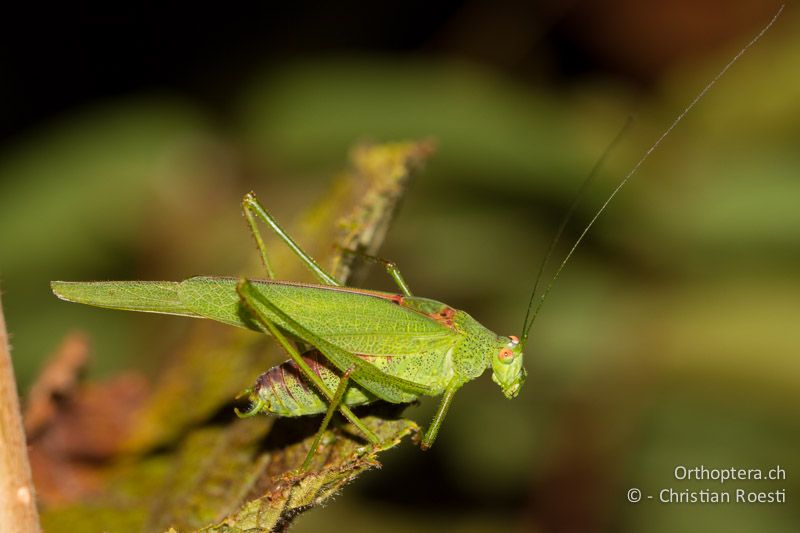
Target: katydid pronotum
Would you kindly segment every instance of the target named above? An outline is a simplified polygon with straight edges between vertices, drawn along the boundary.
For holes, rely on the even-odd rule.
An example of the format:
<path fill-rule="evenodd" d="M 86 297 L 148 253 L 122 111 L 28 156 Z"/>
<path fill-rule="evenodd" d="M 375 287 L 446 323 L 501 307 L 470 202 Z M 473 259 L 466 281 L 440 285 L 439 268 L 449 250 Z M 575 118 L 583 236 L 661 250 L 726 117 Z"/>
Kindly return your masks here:
<path fill-rule="evenodd" d="M 618 184 L 575 241 L 548 284 L 539 292 L 539 280 L 567 218 L 547 253 L 533 289 L 520 337 L 496 335 L 466 313 L 434 300 L 414 296 L 394 263 L 381 260 L 400 291 L 392 293 L 345 287 L 320 267 L 278 224 L 251 192 L 243 198 L 243 211 L 254 236 L 269 278 L 265 280 L 206 277 L 194 277 L 181 282 L 52 282 L 53 293 L 65 300 L 109 308 L 206 318 L 271 334 L 290 356 L 290 360 L 261 374 L 252 388 L 245 391 L 253 405 L 239 416 L 250 416 L 263 412 L 283 417 L 326 413 L 302 467 L 307 469 L 333 414 L 339 411 L 372 443 L 378 444 L 379 439 L 349 408 L 380 400 L 396 403 L 414 402 L 419 396 L 443 396 L 437 411 L 420 442 L 423 449 L 432 446 L 456 392 L 491 366 L 494 380 L 508 399 L 516 397 L 525 379 L 522 354 L 532 326 L 557 277 L 596 220 L 654 150 L 737 59 L 767 31 L 781 11 L 717 74 L 677 117 Z M 276 280 L 256 220 L 265 222 L 314 274 L 320 284 L 305 284 Z M 313 348 L 300 354 L 296 341 Z"/>

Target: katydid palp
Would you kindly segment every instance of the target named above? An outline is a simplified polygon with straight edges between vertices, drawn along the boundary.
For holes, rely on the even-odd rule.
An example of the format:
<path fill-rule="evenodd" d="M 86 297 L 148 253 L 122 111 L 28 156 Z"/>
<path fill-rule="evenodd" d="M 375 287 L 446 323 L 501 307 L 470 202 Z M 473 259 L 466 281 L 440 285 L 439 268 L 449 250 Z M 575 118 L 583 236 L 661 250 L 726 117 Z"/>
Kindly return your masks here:
<path fill-rule="evenodd" d="M 580 234 L 544 289 L 539 293 L 539 280 L 564 226 L 566 218 L 546 255 L 531 294 L 520 337 L 499 335 L 482 326 L 468 314 L 435 300 L 414 296 L 394 263 L 383 263 L 400 290 L 397 294 L 342 286 L 295 243 L 251 193 L 245 196 L 242 207 L 270 279 L 260 280 L 195 276 L 182 282 L 52 282 L 53 293 L 65 300 L 108 308 L 206 318 L 272 335 L 290 356 L 290 360 L 263 373 L 247 393 L 253 405 L 242 417 L 263 412 L 285 417 L 326 413 L 303 467 L 307 467 L 333 414 L 339 410 L 370 441 L 377 444 L 378 438 L 349 408 L 380 400 L 403 404 L 424 396 L 442 396 L 441 403 L 420 444 L 425 449 L 433 444 L 456 391 L 491 367 L 492 378 L 508 399 L 518 395 L 527 374 L 523 366 L 523 350 L 534 322 L 556 279 L 598 217 L 662 141 L 743 53 L 769 29 L 781 11 L 710 81 L 659 137 L 617 185 Z M 276 280 L 256 219 L 264 221 L 319 279 L 319 285 Z M 314 348 L 301 354 L 296 341 Z M 567 216 L 571 214 L 584 189 L 583 185 Z"/>

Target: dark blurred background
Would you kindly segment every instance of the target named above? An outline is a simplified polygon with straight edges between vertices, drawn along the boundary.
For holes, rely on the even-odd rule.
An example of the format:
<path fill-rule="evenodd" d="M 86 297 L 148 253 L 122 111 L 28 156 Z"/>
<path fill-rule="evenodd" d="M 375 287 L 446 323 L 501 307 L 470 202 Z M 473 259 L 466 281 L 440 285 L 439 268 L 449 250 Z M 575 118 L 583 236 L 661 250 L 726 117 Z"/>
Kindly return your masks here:
<path fill-rule="evenodd" d="M 348 147 L 358 140 L 438 139 L 439 151 L 411 189 L 383 253 L 397 261 L 415 292 L 467 310 L 498 333 L 518 334 L 534 272 L 580 182 L 631 114 L 637 119 L 611 156 L 566 233 L 572 241 L 617 181 L 710 79 L 772 17 L 778 3 L 751 0 L 715 1 L 478 2 L 384 4 L 359 2 L 170 7 L 69 5 L 25 8 L 0 20 L 0 276 L 18 376 L 23 391 L 65 334 L 80 328 L 92 337 L 94 377 L 136 366 L 152 373 L 185 332 L 185 320 L 101 311 L 58 302 L 48 291 L 52 279 L 180 279 L 195 274 L 235 274 L 255 253 L 237 208 L 242 194 L 253 188 L 286 221 L 324 195 L 329 178 L 345 165 Z M 332 504 L 300 518 L 294 530 L 411 531 L 795 531 L 800 518 L 797 505 L 800 379 L 800 279 L 800 150 L 800 39 L 797 10 L 790 6 L 771 32 L 741 60 L 653 156 L 596 225 L 560 280 L 535 327 L 527 360 L 529 380 L 520 398 L 508 403 L 486 376 L 460 392 L 435 449 L 425 454 L 408 445 L 385 456 L 385 469 L 365 475 Z M 674 481 L 671 470 L 677 465 L 741 468 L 783 466 L 788 480 L 735 484 L 758 490 L 787 489 L 787 504 L 674 505 L 626 502 L 627 489 L 729 489 L 734 487 Z M 407 414 L 426 422 L 436 404 L 429 400 Z M 389 287 L 378 274 L 368 284 Z"/>

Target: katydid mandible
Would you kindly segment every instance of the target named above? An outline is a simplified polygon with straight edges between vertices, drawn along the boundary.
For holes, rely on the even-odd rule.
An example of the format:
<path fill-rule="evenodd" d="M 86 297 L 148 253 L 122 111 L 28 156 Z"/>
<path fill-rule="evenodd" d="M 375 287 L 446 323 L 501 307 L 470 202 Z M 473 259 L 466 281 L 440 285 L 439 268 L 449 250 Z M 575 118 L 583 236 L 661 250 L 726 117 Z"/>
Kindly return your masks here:
<path fill-rule="evenodd" d="M 523 350 L 534 322 L 556 279 L 599 216 L 655 149 L 718 80 L 769 29 L 781 13 L 782 7 L 767 25 L 724 66 L 657 139 L 619 183 L 585 227 L 542 292 L 538 291 L 543 270 L 567 221 L 595 172 L 587 177 L 547 253 L 531 293 L 521 337 L 497 335 L 480 324 L 467 313 L 431 299 L 414 296 L 394 263 L 366 256 L 383 264 L 400 291 L 392 293 L 341 286 L 331 275 L 321 268 L 278 224 L 251 192 L 243 198 L 243 211 L 255 239 L 269 279 L 259 280 L 195 276 L 182 282 L 115 281 L 111 282 L 51 282 L 53 292 L 61 299 L 100 307 L 206 318 L 272 335 L 291 358 L 259 376 L 254 386 L 245 391 L 253 405 L 239 416 L 251 416 L 262 412 L 287 417 L 326 413 L 302 468 L 307 468 L 333 414 L 339 410 L 370 442 L 378 444 L 378 437 L 349 409 L 379 400 L 408 404 L 421 396 L 443 396 L 440 405 L 421 441 L 422 449 L 433 445 L 456 391 L 491 367 L 492 378 L 508 399 L 516 397 L 524 383 Z M 314 274 L 320 284 L 307 284 L 276 280 L 256 219 L 265 222 Z M 295 345 L 297 341 L 314 348 L 302 355 Z"/>

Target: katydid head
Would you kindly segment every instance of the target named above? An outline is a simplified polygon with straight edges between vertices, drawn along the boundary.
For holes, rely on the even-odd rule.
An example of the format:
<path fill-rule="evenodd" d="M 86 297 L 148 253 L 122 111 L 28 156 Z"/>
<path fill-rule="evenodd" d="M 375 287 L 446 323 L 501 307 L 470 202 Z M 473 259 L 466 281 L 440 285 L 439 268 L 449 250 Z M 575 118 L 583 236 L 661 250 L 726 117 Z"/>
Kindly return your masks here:
<path fill-rule="evenodd" d="M 492 359 L 493 381 L 499 385 L 507 398 L 512 399 L 517 396 L 526 378 L 527 373 L 523 367 L 523 359 L 522 346 L 518 338 L 514 336 L 508 337 L 500 337 L 501 344 L 497 352 Z"/>

